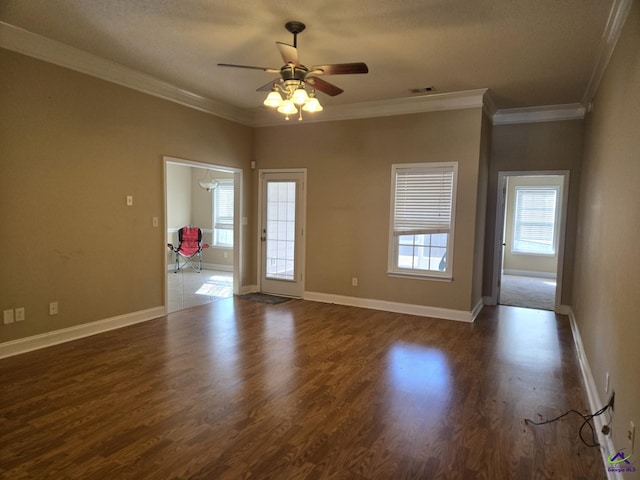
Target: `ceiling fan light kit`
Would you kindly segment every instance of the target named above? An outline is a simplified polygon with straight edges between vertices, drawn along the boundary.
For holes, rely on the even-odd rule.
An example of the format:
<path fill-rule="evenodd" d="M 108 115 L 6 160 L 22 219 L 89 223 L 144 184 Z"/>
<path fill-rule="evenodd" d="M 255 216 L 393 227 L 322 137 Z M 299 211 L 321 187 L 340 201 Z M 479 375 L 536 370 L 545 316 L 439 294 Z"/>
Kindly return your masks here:
<path fill-rule="evenodd" d="M 262 70 L 269 73 L 280 73 L 280 78 L 257 89 L 257 91 L 269 91 L 263 105 L 273 108 L 285 115 L 285 119 L 289 121 L 290 115 L 298 114 L 298 120 L 302 121 L 302 110 L 309 113 L 320 112 L 323 108 L 316 95 L 316 89 L 330 96 L 338 95 L 344 91 L 336 86 L 319 78 L 318 75 L 352 74 L 368 73 L 368 66 L 362 62 L 352 63 L 317 65 L 309 69 L 300 63 L 297 50 L 297 35 L 305 29 L 305 25 L 297 21 L 292 21 L 285 24 L 285 28 L 293 35 L 293 45 L 275 42 L 285 63 L 280 69 L 220 63 L 217 66 Z"/>
<path fill-rule="evenodd" d="M 274 108 L 279 112 L 285 115 L 285 119 L 288 120 L 290 115 L 299 114 L 298 120 L 302 120 L 302 110 L 311 113 L 322 111 L 323 108 L 315 95 L 315 88 L 308 93 L 305 88 L 304 81 L 298 81 L 288 80 L 282 85 L 278 84 L 274 84 L 273 88 L 263 103 L 267 106 Z"/>

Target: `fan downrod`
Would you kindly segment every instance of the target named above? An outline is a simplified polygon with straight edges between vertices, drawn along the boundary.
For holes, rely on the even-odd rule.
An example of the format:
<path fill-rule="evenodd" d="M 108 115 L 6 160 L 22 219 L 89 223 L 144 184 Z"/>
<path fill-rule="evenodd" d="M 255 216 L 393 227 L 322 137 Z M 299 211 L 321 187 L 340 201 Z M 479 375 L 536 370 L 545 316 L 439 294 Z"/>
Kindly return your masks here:
<path fill-rule="evenodd" d="M 290 21 L 285 24 L 285 28 L 291 33 L 293 34 L 293 46 L 297 48 L 297 34 L 301 33 L 306 27 L 304 23 L 297 21 Z"/>

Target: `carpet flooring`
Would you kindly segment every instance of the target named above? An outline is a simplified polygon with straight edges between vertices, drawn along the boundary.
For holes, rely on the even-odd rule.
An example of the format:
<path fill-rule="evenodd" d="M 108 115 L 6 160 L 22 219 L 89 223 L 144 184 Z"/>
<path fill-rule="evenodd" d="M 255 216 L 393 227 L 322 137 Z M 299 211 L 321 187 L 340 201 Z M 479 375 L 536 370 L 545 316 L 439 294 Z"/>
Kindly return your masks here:
<path fill-rule="evenodd" d="M 530 277 L 511 275 L 503 275 L 501 284 L 499 304 L 544 310 L 554 310 L 556 286 L 556 280 L 551 278 L 546 278 Z"/>

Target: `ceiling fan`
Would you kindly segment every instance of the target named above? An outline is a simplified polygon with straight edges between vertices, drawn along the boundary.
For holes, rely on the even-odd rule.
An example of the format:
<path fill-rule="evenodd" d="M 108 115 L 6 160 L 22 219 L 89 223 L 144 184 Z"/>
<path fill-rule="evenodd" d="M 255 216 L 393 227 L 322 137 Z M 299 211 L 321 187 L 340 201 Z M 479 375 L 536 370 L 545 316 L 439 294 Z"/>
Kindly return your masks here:
<path fill-rule="evenodd" d="M 285 24 L 285 28 L 293 35 L 293 45 L 277 42 L 276 45 L 285 63 L 281 68 L 271 68 L 221 63 L 217 66 L 260 70 L 270 73 L 279 73 L 281 77 L 258 88 L 257 91 L 271 91 L 263 104 L 276 108 L 289 120 L 289 115 L 298 113 L 298 106 L 300 110 L 299 120 L 302 120 L 302 110 L 309 112 L 321 111 L 322 107 L 314 94 L 316 89 L 330 96 L 335 96 L 343 93 L 342 89 L 320 78 L 321 75 L 356 74 L 368 73 L 368 66 L 362 62 L 318 65 L 308 68 L 300 63 L 297 48 L 297 35 L 305 30 L 305 24 L 298 21 L 290 21 Z M 305 86 L 310 87 L 310 92 L 306 91 Z"/>

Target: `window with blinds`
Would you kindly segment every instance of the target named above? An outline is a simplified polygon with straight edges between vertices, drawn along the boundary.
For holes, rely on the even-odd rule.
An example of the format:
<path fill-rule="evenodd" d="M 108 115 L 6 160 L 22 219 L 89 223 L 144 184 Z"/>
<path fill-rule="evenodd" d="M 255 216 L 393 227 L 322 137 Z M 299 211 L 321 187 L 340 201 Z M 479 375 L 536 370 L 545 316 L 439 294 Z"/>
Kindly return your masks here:
<path fill-rule="evenodd" d="M 215 246 L 228 247 L 233 247 L 234 200 L 234 188 L 232 179 L 219 179 L 218 187 L 214 190 L 213 201 L 213 243 Z"/>
<path fill-rule="evenodd" d="M 514 222 L 513 232 L 512 253 L 518 253 L 544 255 L 554 255 L 556 251 L 556 222 L 559 188 L 554 186 L 548 187 L 527 187 L 515 186 L 515 195 Z"/>
<path fill-rule="evenodd" d="M 402 164 L 392 166 L 392 197 L 389 266 L 389 273 L 452 278 L 451 262 L 452 256 L 456 182 L 457 182 L 457 162 L 445 163 Z"/>

